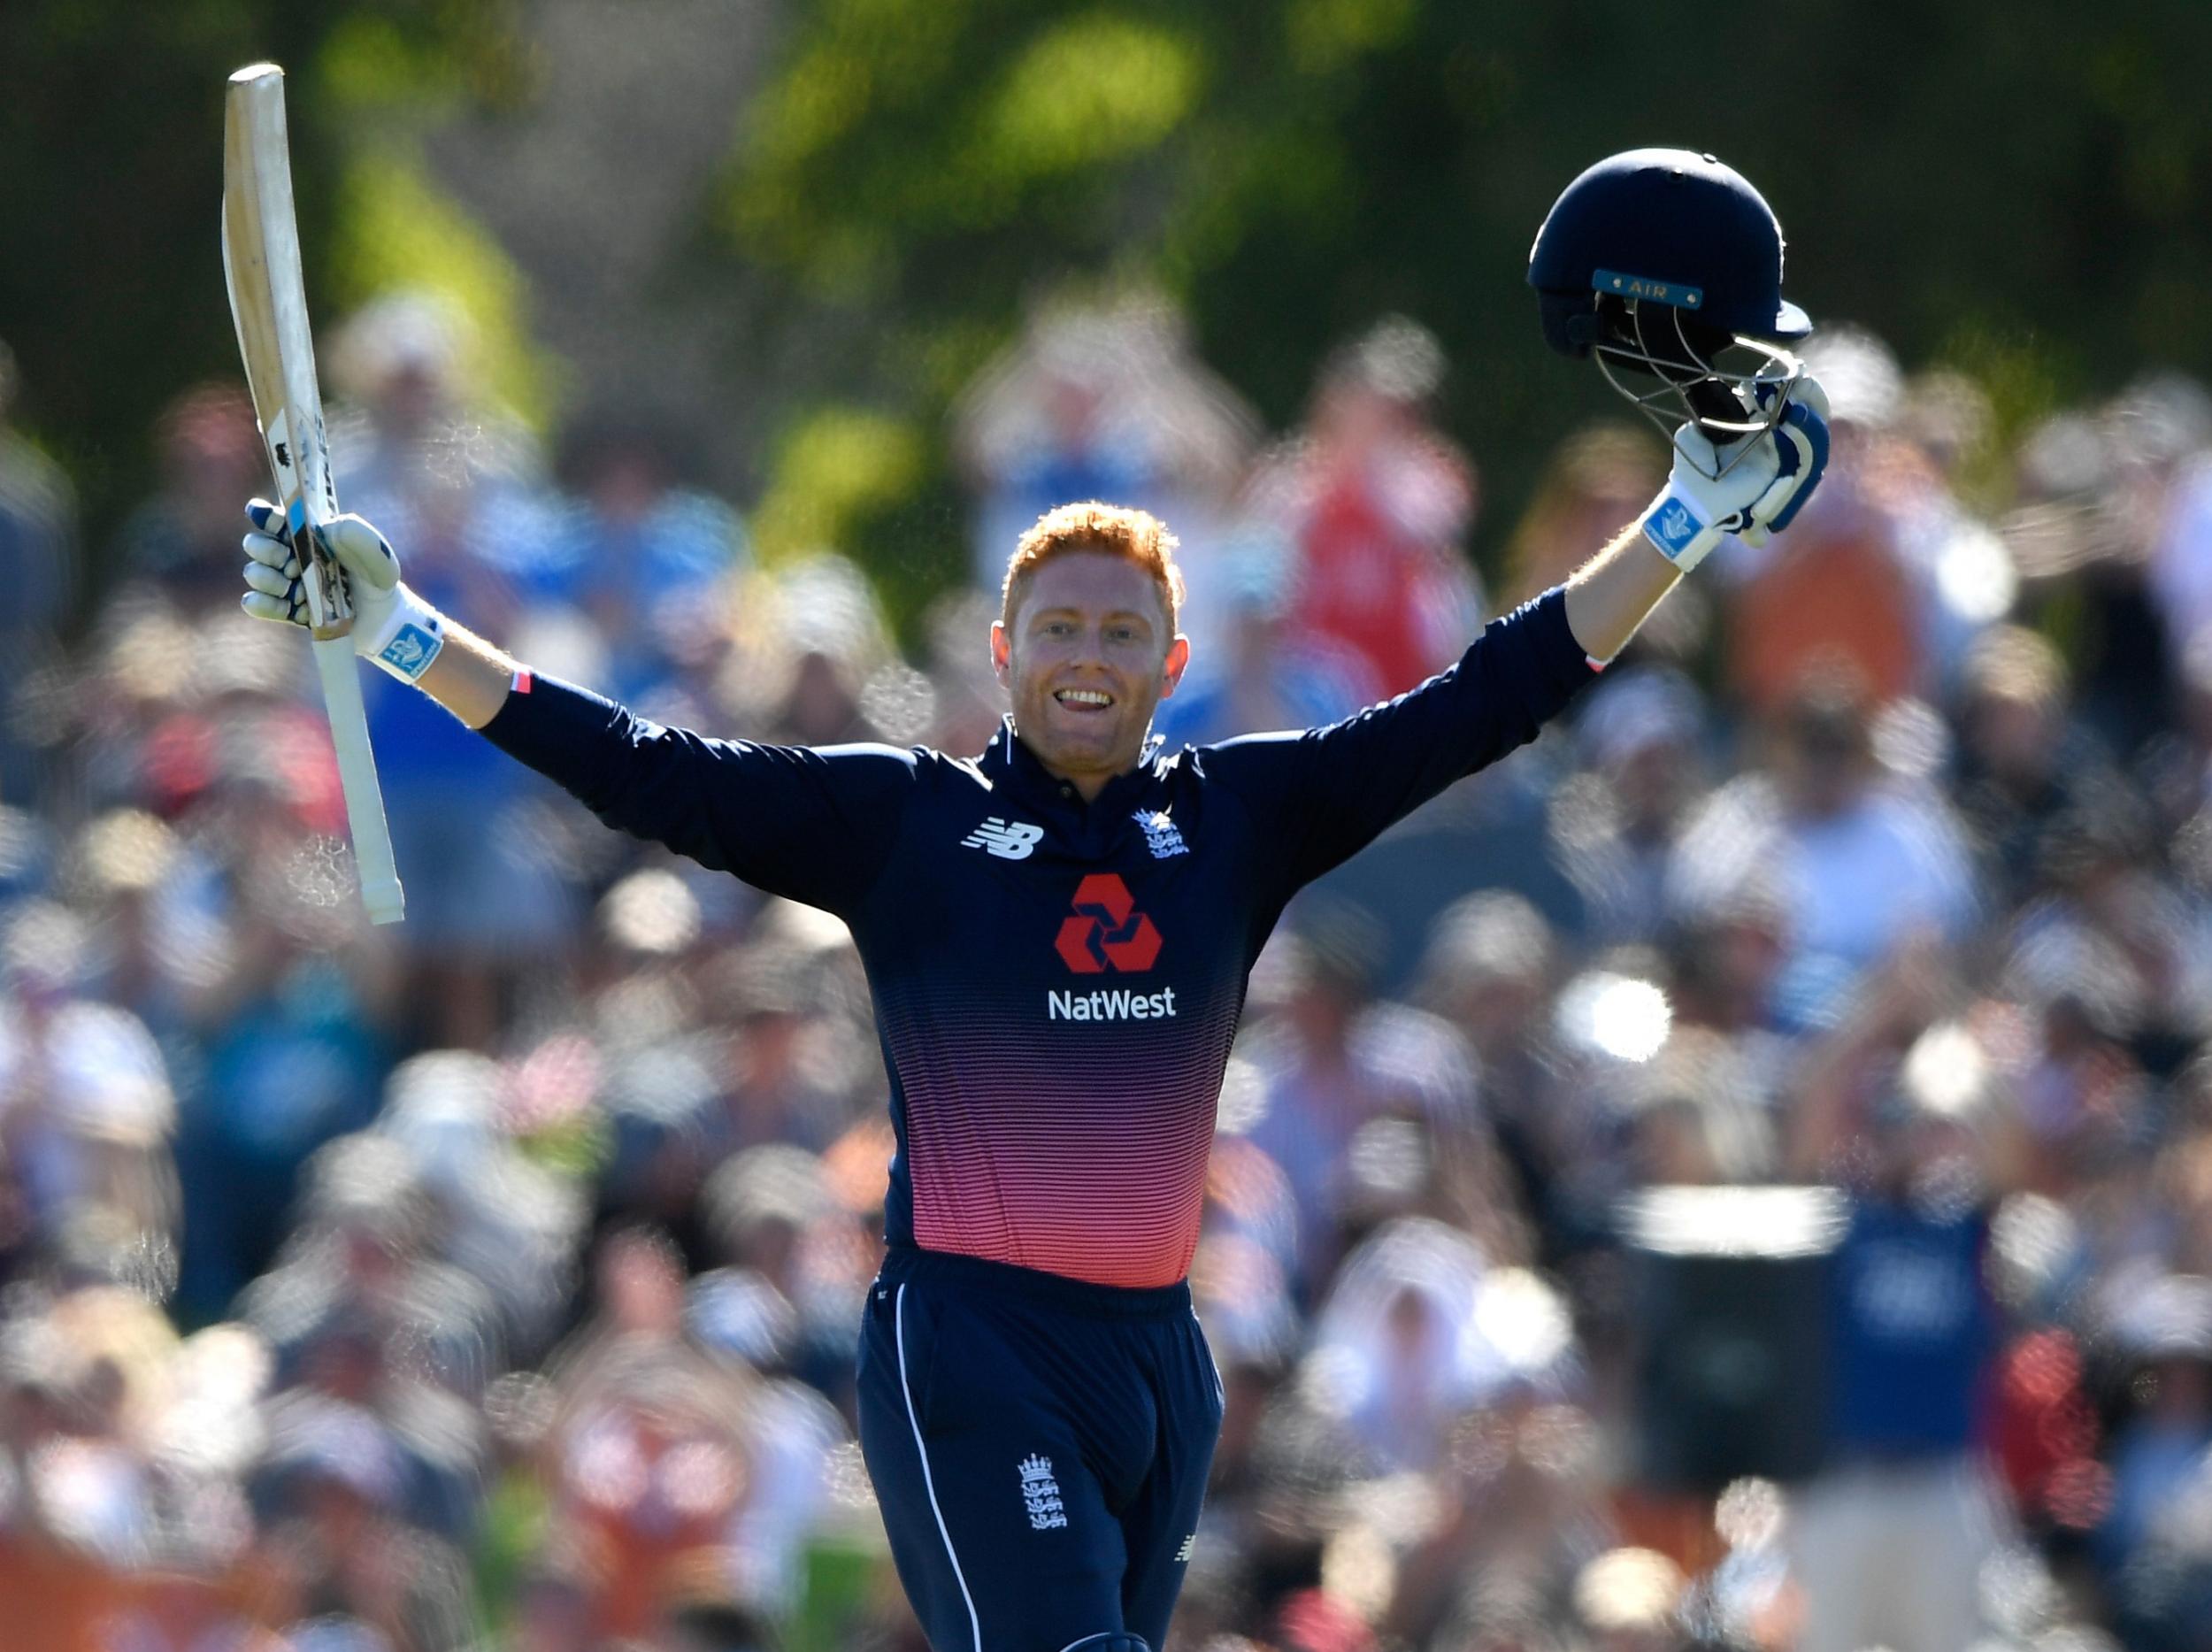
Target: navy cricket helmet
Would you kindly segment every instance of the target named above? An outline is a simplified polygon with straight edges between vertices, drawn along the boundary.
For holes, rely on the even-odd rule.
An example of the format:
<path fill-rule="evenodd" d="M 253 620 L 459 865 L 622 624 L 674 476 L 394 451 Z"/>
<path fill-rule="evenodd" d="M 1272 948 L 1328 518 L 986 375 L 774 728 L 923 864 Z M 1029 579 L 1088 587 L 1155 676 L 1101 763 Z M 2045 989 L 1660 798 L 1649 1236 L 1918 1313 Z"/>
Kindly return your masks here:
<path fill-rule="evenodd" d="M 1538 232 L 1531 253 L 1527 280 L 1538 290 L 1544 338 L 1553 348 L 1575 357 L 1594 357 L 1613 387 L 1667 429 L 1666 409 L 1695 419 L 1718 439 L 1765 430 L 1778 419 L 1801 367 L 1783 345 L 1813 330 L 1806 312 L 1781 295 L 1785 241 L 1773 211 L 1748 181 L 1712 156 L 1685 150 L 1647 147 L 1614 155 L 1587 168 L 1559 196 Z M 1662 381 L 1647 392 L 1621 383 L 1616 368 Z"/>

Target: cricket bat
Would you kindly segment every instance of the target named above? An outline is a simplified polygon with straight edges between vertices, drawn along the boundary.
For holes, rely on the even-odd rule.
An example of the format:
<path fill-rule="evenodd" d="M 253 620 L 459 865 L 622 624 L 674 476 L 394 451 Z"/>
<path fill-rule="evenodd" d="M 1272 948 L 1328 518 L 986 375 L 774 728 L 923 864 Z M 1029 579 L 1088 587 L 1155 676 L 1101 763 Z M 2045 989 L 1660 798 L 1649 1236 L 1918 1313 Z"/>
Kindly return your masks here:
<path fill-rule="evenodd" d="M 370 743 L 352 640 L 353 616 L 337 566 L 316 531 L 338 514 L 304 294 L 289 164 L 283 71 L 274 64 L 261 62 L 230 75 L 226 103 L 222 251 L 227 286 L 249 387 L 293 546 L 300 557 L 313 649 L 334 745 L 363 898 L 373 924 L 400 922 L 404 905 Z"/>

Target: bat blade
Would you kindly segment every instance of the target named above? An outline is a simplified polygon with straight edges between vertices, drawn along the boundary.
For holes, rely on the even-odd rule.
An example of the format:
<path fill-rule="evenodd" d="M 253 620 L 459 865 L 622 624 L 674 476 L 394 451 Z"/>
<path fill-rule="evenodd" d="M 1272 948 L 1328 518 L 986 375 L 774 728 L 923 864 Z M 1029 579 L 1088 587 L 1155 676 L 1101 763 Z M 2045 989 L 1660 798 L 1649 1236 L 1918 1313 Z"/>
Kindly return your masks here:
<path fill-rule="evenodd" d="M 271 63 L 241 68 L 230 80 L 226 106 L 225 183 L 222 240 L 226 279 L 249 384 L 288 522 L 294 529 L 326 523 L 337 511 L 302 270 L 289 162 L 283 71 Z M 311 613 L 320 602 L 314 628 L 318 635 L 344 635 L 351 622 L 343 591 L 319 546 L 302 545 L 324 564 L 322 580 L 310 583 Z"/>
<path fill-rule="evenodd" d="M 338 514 L 305 298 L 290 172 L 282 70 L 266 62 L 241 69 L 230 77 L 226 101 L 224 186 L 221 239 L 226 282 L 249 387 L 282 510 L 301 565 L 310 629 L 337 757 L 365 904 L 378 925 L 401 921 L 404 906 L 371 749 L 350 634 L 354 619 L 339 573 L 317 530 Z"/>

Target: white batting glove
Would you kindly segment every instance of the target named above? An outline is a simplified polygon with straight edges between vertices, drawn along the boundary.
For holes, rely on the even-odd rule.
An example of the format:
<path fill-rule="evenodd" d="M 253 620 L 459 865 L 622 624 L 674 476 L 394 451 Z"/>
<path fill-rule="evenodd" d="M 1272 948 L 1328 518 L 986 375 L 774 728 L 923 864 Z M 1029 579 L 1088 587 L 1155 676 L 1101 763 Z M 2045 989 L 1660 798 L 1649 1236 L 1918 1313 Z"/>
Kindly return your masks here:
<path fill-rule="evenodd" d="M 1771 531 L 1786 526 L 1817 488 L 1830 449 L 1827 397 L 1816 380 L 1805 375 L 1793 386 L 1787 408 L 1774 429 L 1717 446 L 1694 421 L 1678 427 L 1674 438 L 1675 457 L 1667 484 L 1641 519 L 1640 527 L 1653 544 L 1686 572 L 1694 567 L 1725 537 L 1734 533 L 1754 545 L 1764 544 Z"/>
<path fill-rule="evenodd" d="M 445 644 L 443 619 L 400 580 L 397 557 L 382 534 L 365 519 L 349 514 L 336 518 L 318 532 L 336 560 L 355 617 L 351 636 L 357 654 L 404 681 L 417 682 Z M 244 536 L 246 591 L 241 601 L 245 611 L 255 618 L 306 627 L 310 623 L 300 562 L 290 543 L 282 512 L 266 501 L 255 499 L 245 509 L 253 530 Z"/>

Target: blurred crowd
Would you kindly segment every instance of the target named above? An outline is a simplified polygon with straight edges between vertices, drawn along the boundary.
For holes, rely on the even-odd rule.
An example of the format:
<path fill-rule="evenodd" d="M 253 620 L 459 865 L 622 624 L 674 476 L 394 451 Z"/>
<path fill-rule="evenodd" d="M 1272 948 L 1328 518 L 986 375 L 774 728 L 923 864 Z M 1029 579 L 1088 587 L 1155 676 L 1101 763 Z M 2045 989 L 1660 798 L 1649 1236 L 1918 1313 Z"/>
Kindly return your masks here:
<path fill-rule="evenodd" d="M 1812 346 L 1837 417 L 1830 477 L 1798 523 L 1763 549 L 1724 546 L 1541 742 L 1448 793 L 1299 901 L 1259 964 L 1225 1092 L 1194 1286 L 1228 1395 L 1210 1500 L 1169 1652 L 2206 1651 L 2212 1617 L 2212 396 L 2177 376 L 2008 429 L 1970 379 L 1905 371 L 1872 334 L 1839 327 Z M 194 387 L 160 420 L 160 482 L 105 545 L 81 542 L 69 479 L 7 422 L 16 388 L 0 354 L 0 1644 L 30 1652 L 918 1652 L 852 1437 L 852 1364 L 892 1140 L 865 985 L 842 925 L 617 836 L 422 698 L 364 673 L 409 918 L 373 931 L 355 899 L 328 734 L 297 637 L 238 614 L 240 503 L 267 485 L 250 410 L 235 385 Z M 716 734 L 981 749 L 1002 709 L 983 646 L 1006 549 L 1044 507 L 1091 496 L 1154 509 L 1182 535 L 1194 664 L 1159 723 L 1175 743 L 1327 720 L 1412 686 L 1454 658 L 1481 621 L 1565 576 L 1656 491 L 1665 449 L 1640 426 L 1595 426 L 1554 454 L 1484 582 L 1467 556 L 1483 490 L 1433 411 L 1448 364 L 1422 327 L 1386 317 L 1318 363 L 1302 426 L 1273 438 L 1156 302 L 1043 307 L 954 410 L 974 572 L 900 647 L 860 566 L 835 549 L 764 566 L 667 426 L 610 411 L 541 439 L 472 397 L 467 327 L 436 298 L 407 293 L 355 315 L 328 349 L 340 498 L 388 531 L 424 595 L 542 669 Z"/>

